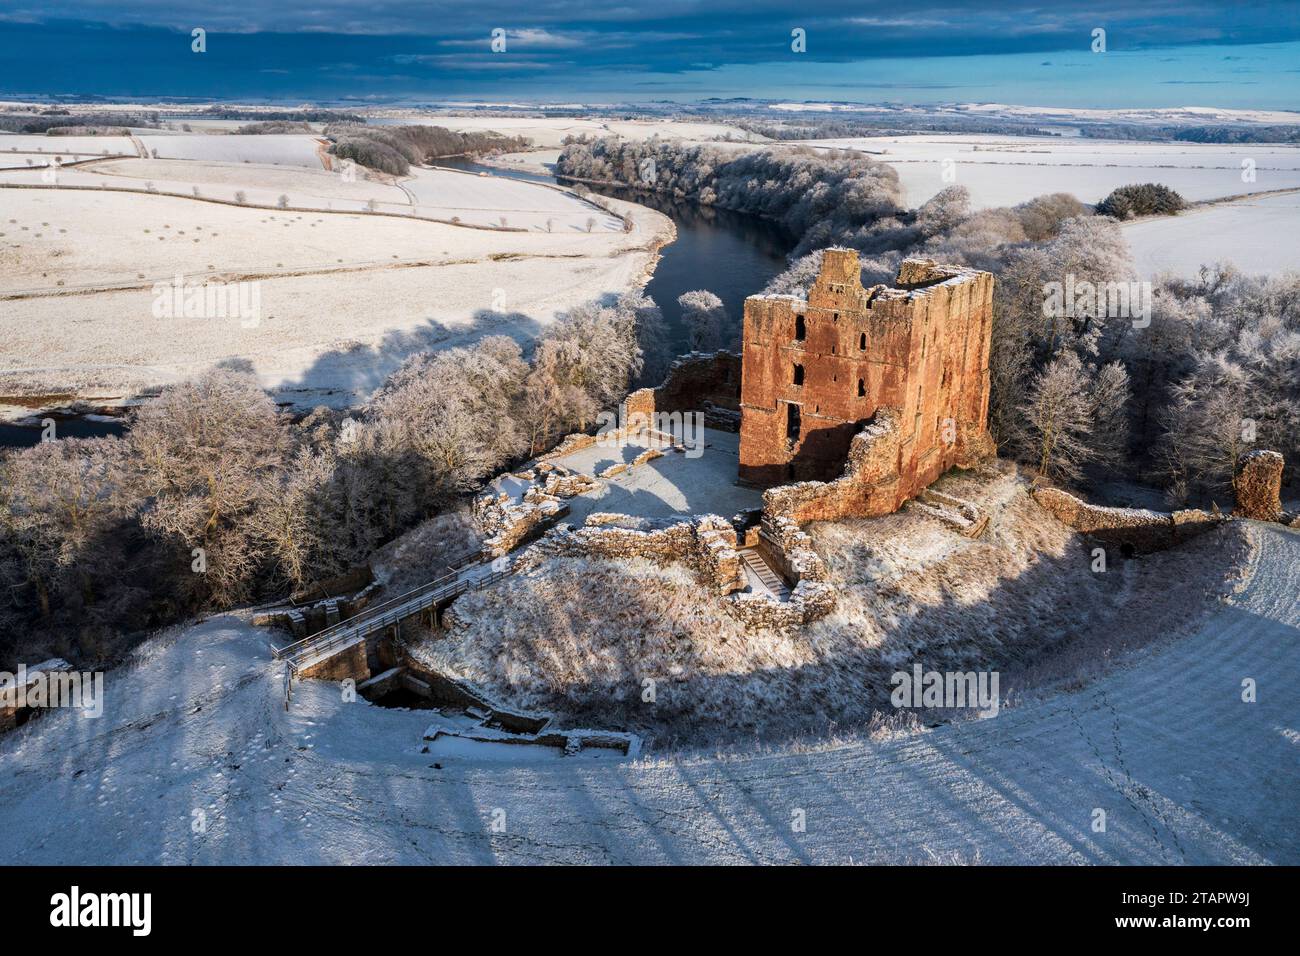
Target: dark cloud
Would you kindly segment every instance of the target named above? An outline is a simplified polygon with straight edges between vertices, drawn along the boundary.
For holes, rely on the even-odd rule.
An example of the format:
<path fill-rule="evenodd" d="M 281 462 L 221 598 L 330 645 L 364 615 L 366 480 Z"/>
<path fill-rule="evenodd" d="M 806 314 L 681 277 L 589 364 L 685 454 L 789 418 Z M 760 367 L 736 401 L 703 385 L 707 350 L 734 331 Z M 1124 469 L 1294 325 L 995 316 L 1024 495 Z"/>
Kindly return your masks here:
<path fill-rule="evenodd" d="M 770 64 L 795 78 L 803 64 L 859 63 L 888 58 L 1036 55 L 1087 51 L 1094 27 L 1106 29 L 1108 51 L 1122 53 L 1203 44 L 1274 43 L 1300 39 L 1300 19 L 1293 4 L 1279 2 L 1232 6 L 1172 0 L 1149 0 L 1138 9 L 1092 0 L 1057 8 L 1037 2 L 986 2 L 977 7 L 937 0 L 898 2 L 792 2 L 788 0 L 664 0 L 641 4 L 601 4 L 591 0 L 498 0 L 411 2 L 392 0 L 278 0 L 276 4 L 236 2 L 216 6 L 195 0 L 62 0 L 55 20 L 46 7 L 19 0 L 0 14 L 0 58 L 8 91 L 93 91 L 119 95 L 181 95 L 227 97 L 256 92 L 264 96 L 341 97 L 413 91 L 411 86 L 445 95 L 536 87 L 538 97 L 575 89 L 625 90 L 660 75 L 687 79 L 741 65 Z M 189 31 L 195 26 L 208 30 L 208 53 L 202 58 L 189 55 Z M 791 30 L 806 30 L 806 53 L 791 52 Z M 505 30 L 506 51 L 494 54 L 489 44 L 493 29 Z"/>

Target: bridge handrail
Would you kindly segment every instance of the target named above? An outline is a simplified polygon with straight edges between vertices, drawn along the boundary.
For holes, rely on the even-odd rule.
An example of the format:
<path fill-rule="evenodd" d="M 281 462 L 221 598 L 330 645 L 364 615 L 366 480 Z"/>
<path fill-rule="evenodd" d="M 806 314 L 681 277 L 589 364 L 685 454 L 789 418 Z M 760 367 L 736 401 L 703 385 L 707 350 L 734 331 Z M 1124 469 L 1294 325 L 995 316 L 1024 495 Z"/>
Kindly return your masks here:
<path fill-rule="evenodd" d="M 273 656 L 277 659 L 296 655 L 316 645 L 324 643 L 336 635 L 346 631 L 351 631 L 372 618 L 379 616 L 418 597 L 446 586 L 460 576 L 463 569 L 459 569 L 379 604 L 368 607 L 349 618 L 328 627 L 314 634 L 278 649 L 273 649 Z"/>
<path fill-rule="evenodd" d="M 327 655 L 335 648 L 364 637 L 370 633 L 400 622 L 410 615 L 409 608 L 419 601 L 418 596 L 376 617 L 371 618 L 355 627 L 341 627 L 331 628 L 331 633 L 320 632 L 301 644 L 307 644 L 290 655 L 284 655 L 284 659 L 296 672 L 304 659 L 321 655 Z M 469 581 L 458 581 L 425 595 L 431 604 L 442 598 L 463 593 L 468 589 Z M 343 624 L 354 623 L 350 620 Z"/>

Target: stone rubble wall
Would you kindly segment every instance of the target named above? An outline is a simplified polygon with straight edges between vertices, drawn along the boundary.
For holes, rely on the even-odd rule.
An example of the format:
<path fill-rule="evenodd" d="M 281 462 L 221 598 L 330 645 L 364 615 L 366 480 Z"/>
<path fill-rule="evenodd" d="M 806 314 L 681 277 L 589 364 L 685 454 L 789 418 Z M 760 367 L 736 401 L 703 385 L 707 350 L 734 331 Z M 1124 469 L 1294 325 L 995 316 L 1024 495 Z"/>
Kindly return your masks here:
<path fill-rule="evenodd" d="M 764 522 L 764 539 L 772 545 L 767 553 L 781 564 L 780 570 L 787 579 L 800 583 L 805 581 L 824 582 L 829 579 L 829 572 L 823 560 L 813 547 L 811 537 L 803 531 L 797 522 L 785 516 L 777 516 Z"/>
<path fill-rule="evenodd" d="M 713 353 L 690 353 L 679 358 L 673 363 L 663 384 L 653 388 L 643 388 L 629 394 L 625 400 L 624 413 L 628 422 L 640 421 L 644 427 L 658 413 L 676 413 L 698 412 L 704 414 L 706 425 L 722 430 L 739 431 L 742 357 L 737 353 L 721 350 Z"/>
<path fill-rule="evenodd" d="M 515 569 L 524 571 L 542 564 L 549 557 L 562 555 L 614 559 L 642 558 L 658 564 L 685 563 L 717 594 L 726 595 L 747 585 L 736 548 L 736 533 L 730 522 L 715 515 L 706 515 L 657 527 L 647 521 L 644 527 L 624 527 L 607 522 L 614 517 L 602 514 L 597 523 L 576 529 L 561 525 L 532 546 L 516 560 Z"/>
<path fill-rule="evenodd" d="M 716 515 L 706 515 L 668 523 L 607 513 L 593 513 L 583 528 L 573 529 L 563 525 L 544 536 L 515 561 L 516 570 L 528 570 L 557 555 L 619 559 L 640 558 L 661 565 L 684 562 L 713 593 L 724 598 L 726 609 L 749 626 L 778 629 L 801 626 L 828 613 L 835 606 L 835 589 L 827 583 L 828 573 L 822 558 L 811 548 L 811 539 L 790 521 L 782 524 L 774 541 L 780 546 L 787 576 L 797 582 L 789 600 L 783 602 L 766 593 L 742 593 L 748 582 L 737 547 L 742 546 L 733 523 Z"/>
<path fill-rule="evenodd" d="M 787 631 L 804 626 L 831 612 L 836 604 L 836 589 L 830 584 L 818 581 L 804 580 L 796 586 L 789 600 L 784 602 L 776 601 L 764 594 L 745 593 L 733 594 L 727 598 L 729 612 L 749 627 L 783 631 Z"/>
<path fill-rule="evenodd" d="M 546 462 L 563 457 L 574 452 L 595 445 L 598 435 L 579 432 L 570 434 L 560 441 L 553 449 L 537 457 L 536 462 Z"/>
<path fill-rule="evenodd" d="M 560 499 L 591 489 L 593 480 L 553 466 L 508 476 L 529 483 L 520 501 L 515 502 L 507 492 L 481 496 L 471 506 L 472 517 L 483 538 L 482 551 L 485 558 L 492 559 L 509 553 L 542 532 L 544 523 L 560 516 L 568 509 Z M 538 473 L 546 475 L 538 484 Z"/>
<path fill-rule="evenodd" d="M 891 513 L 896 510 L 897 478 L 896 468 L 900 437 L 897 425 L 897 410 L 882 409 L 852 439 L 843 475 L 831 482 L 807 481 L 773 487 L 764 492 L 763 517 L 770 522 L 784 517 L 800 524 L 815 520 L 835 520 L 848 517 L 872 517 Z"/>
<path fill-rule="evenodd" d="M 1031 493 L 1035 501 L 1060 521 L 1073 529 L 1102 541 L 1132 548 L 1137 554 L 1163 550 L 1211 530 L 1225 520 L 1222 516 L 1195 509 L 1166 512 L 1143 509 L 1106 507 L 1089 504 L 1060 489 L 1045 486 L 1034 489 Z"/>
<path fill-rule="evenodd" d="M 1238 501 L 1233 515 L 1263 521 L 1277 522 L 1283 520 L 1283 513 L 1280 494 L 1284 467 L 1284 458 L 1279 452 L 1268 450 L 1256 450 L 1241 455 L 1235 464 L 1234 489 Z"/>
<path fill-rule="evenodd" d="M 355 594 L 333 598 L 325 598 L 308 605 L 296 607 L 278 607 L 257 613 L 253 616 L 252 623 L 256 626 L 266 626 L 279 627 L 289 632 L 296 638 L 303 638 L 314 634 L 335 623 L 351 618 L 368 606 L 381 587 L 380 583 L 372 581 Z"/>

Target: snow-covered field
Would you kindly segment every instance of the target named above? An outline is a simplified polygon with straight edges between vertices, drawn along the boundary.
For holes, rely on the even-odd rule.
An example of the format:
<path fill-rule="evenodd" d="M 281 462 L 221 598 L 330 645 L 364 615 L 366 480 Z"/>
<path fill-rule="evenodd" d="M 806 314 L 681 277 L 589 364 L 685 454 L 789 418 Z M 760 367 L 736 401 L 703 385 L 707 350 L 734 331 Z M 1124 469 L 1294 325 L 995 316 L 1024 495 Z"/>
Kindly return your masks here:
<path fill-rule="evenodd" d="M 351 176 L 320 169 L 275 165 L 133 158 L 119 159 L 51 170 L 44 162 L 33 167 L 0 168 L 0 183 L 122 189 L 277 208 L 282 196 L 293 209 L 375 212 L 494 228 L 528 229 L 545 232 L 609 232 L 622 230 L 621 220 L 568 192 L 539 184 L 448 169 L 412 168 L 410 177 L 388 177 L 354 168 Z"/>
<path fill-rule="evenodd" d="M 392 217 L 246 209 L 161 195 L 50 189 L 0 189 L 0 293 L 9 297 L 0 313 L 0 390 L 76 391 L 88 396 L 120 396 L 189 376 L 221 361 L 252 367 L 267 387 L 310 405 L 320 399 L 344 404 L 365 396 L 409 353 L 500 332 L 528 341 L 559 312 L 587 300 L 640 287 L 652 261 L 651 247 L 672 229 L 667 218 L 640 207 L 621 205 L 632 217 L 633 231 L 564 229 L 507 233 Z M 251 328 L 234 319 L 161 319 L 153 317 L 154 283 L 171 283 L 179 273 L 189 282 L 257 282 L 261 320 Z M 522 184 L 469 177 L 483 191 L 498 182 L 516 191 Z M 537 186 L 539 204 L 553 202 L 562 195 Z"/>
<path fill-rule="evenodd" d="M 406 193 L 388 177 L 366 178 L 365 171 L 358 167 L 350 178 L 324 169 L 178 160 L 128 159 L 96 163 L 76 170 L 85 176 L 109 177 L 109 185 L 139 189 L 151 181 L 159 191 L 190 195 L 196 185 L 204 196 L 234 201 L 235 191 L 243 191 L 249 203 L 256 205 L 275 205 L 280 195 L 286 195 L 294 207 L 318 207 L 329 201 L 344 200 L 337 208 L 361 208 L 371 199 L 386 206 L 401 207 L 410 205 Z M 78 176 L 67 181 L 72 184 L 93 184 L 95 180 Z M 60 175 L 73 174 L 69 169 Z"/>
<path fill-rule="evenodd" d="M 580 201 L 571 194 L 541 185 L 503 177 L 483 176 L 456 170 L 412 168 L 412 176 L 402 184 L 418 214 L 444 219 L 456 216 L 463 221 L 498 226 L 504 217 L 508 226 L 536 230 L 565 231 L 587 231 L 589 218 L 592 231 L 616 231 L 623 228 L 618 220 Z"/>
<path fill-rule="evenodd" d="M 168 159 L 298 166 L 313 169 L 323 169 L 322 158 L 327 142 L 324 138 L 306 134 L 237 134 L 215 135 L 202 134 L 188 135 L 167 134 L 163 135 L 142 135 L 137 137 L 147 150 L 149 156 L 160 159 Z"/>
<path fill-rule="evenodd" d="M 1173 217 L 1161 217 L 1126 223 L 1123 228 L 1139 274 L 1148 279 L 1165 271 L 1187 277 L 1195 276 L 1200 266 L 1228 260 L 1245 273 L 1277 274 L 1287 271 L 1300 271 L 1300 242 L 1296 239 L 1300 224 L 1300 191 L 1249 198 L 1193 209 Z"/>
<path fill-rule="evenodd" d="M 0 861 L 10 864 L 239 863 L 887 863 L 910 862 L 1200 864 L 1300 864 L 1300 828 L 1294 795 L 1300 785 L 1300 698 L 1292 691 L 1300 677 L 1300 534 L 1274 525 L 1251 525 L 1258 550 L 1246 585 L 1184 638 L 1147 651 L 1089 686 L 1002 711 L 996 718 L 951 724 L 920 734 L 876 742 L 852 739 L 715 755 L 682 753 L 627 762 L 573 759 L 526 761 L 468 748 L 437 754 L 419 752 L 430 714 L 345 702 L 334 684 L 301 682 L 286 713 L 280 671 L 269 659 L 264 634 L 234 615 L 217 617 L 149 642 L 134 665 L 108 673 L 102 719 L 55 711 L 0 739 Z M 1258 681 L 1258 703 L 1241 701 L 1242 679 Z M 490 828 L 497 809 L 505 812 L 504 833 Z M 1106 811 L 1105 832 L 1092 829 L 1097 809 Z M 804 811 L 806 831 L 790 827 L 795 811 Z"/>
<path fill-rule="evenodd" d="M 52 156 L 61 156 L 67 159 L 112 155 L 137 156 L 138 151 L 129 138 L 124 136 L 50 136 L 30 134 L 0 134 L 0 167 L 25 165 L 28 157 L 45 163 Z"/>
<path fill-rule="evenodd" d="M 1096 203 L 1117 186 L 1156 181 L 1179 191 L 1189 202 L 1300 186 L 1300 147 L 1262 144 L 1220 145 L 954 134 L 927 134 L 913 136 L 875 137 L 806 141 L 807 147 L 861 150 L 896 169 L 904 186 L 907 204 L 916 207 L 947 186 L 962 185 L 970 191 L 974 208 L 985 208 L 1014 205 L 1046 193 L 1066 192 L 1087 203 Z M 1253 171 L 1254 181 L 1243 181 L 1243 173 Z"/>

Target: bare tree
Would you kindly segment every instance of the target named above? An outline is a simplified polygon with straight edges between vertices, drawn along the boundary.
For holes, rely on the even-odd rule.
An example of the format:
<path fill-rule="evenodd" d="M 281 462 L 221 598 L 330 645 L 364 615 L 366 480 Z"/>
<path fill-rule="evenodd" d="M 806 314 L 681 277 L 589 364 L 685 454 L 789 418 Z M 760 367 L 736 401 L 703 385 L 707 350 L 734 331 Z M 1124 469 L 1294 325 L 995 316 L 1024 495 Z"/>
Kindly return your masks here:
<path fill-rule="evenodd" d="M 22 581 L 35 590 L 42 618 L 50 617 L 52 598 L 65 588 L 83 607 L 94 602 L 96 570 L 110 565 L 111 530 L 133 507 L 124 473 L 124 461 L 119 442 L 113 439 L 48 441 L 0 458 L 0 551 L 8 550 L 17 556 Z"/>
<path fill-rule="evenodd" d="M 689 330 L 691 347 L 695 351 L 714 351 L 731 345 L 736 336 L 730 326 L 727 314 L 722 302 L 715 294 L 706 290 L 697 290 L 684 293 L 677 300 L 685 322 Z"/>
<path fill-rule="evenodd" d="M 424 463 L 433 496 L 447 497 L 475 488 L 482 479 L 523 448 L 525 440 L 511 413 L 527 372 L 518 344 L 506 336 L 487 337 L 471 348 L 456 348 L 434 353 L 423 353 L 410 357 L 376 395 L 367 411 L 370 419 L 391 422 L 402 434 L 402 439 Z"/>
<path fill-rule="evenodd" d="M 247 595 L 268 552 L 268 542 L 257 533 L 256 513 L 263 505 L 267 479 L 283 466 L 288 444 L 286 426 L 273 403 L 252 376 L 219 369 L 210 371 L 193 381 L 169 387 L 139 410 L 129 435 L 140 482 L 153 503 L 141 519 L 147 529 L 176 542 L 187 552 L 178 558 L 192 565 L 195 590 L 208 596 L 213 603 L 224 607 Z"/>
<path fill-rule="evenodd" d="M 1088 380 L 1078 356 L 1071 351 L 1064 351 L 1034 377 L 1025 401 L 1024 412 L 1027 421 L 1036 469 L 1037 476 L 1074 482 L 1082 478 L 1082 468 L 1091 458 L 1089 441 L 1093 425 Z"/>

